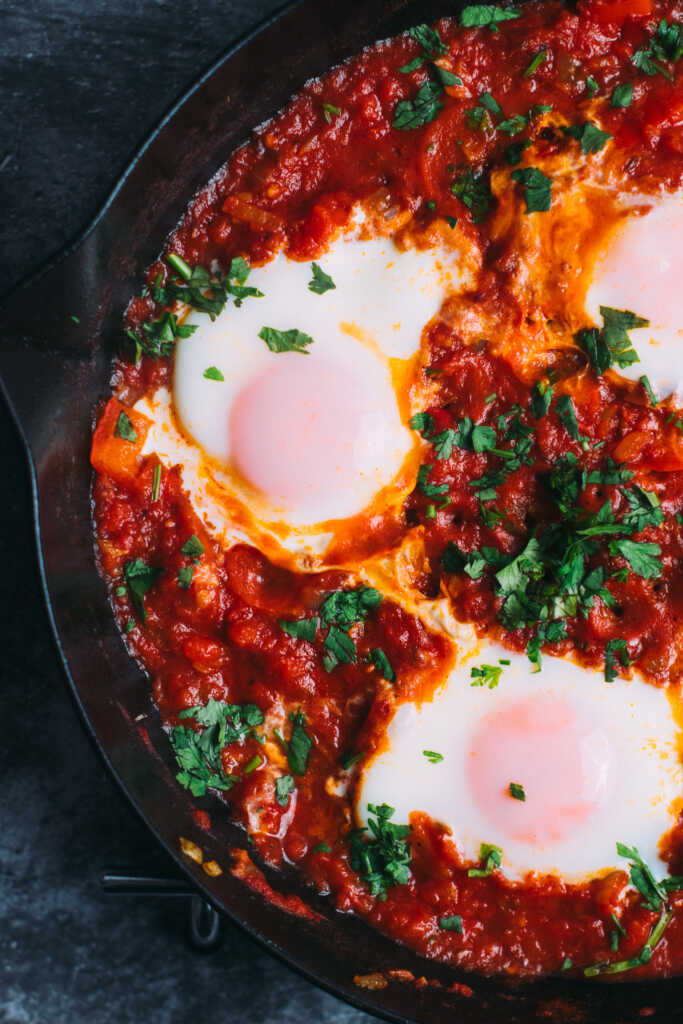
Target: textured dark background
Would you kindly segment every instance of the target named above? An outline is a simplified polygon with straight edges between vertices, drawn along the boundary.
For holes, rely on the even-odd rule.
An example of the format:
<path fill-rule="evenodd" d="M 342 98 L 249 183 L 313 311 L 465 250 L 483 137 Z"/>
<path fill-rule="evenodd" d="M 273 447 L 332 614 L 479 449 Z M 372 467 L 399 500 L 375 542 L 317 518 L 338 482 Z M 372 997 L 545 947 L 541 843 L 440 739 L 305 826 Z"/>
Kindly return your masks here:
<path fill-rule="evenodd" d="M 6 409 L 0 399 L 0 450 L 3 454 L 0 493 L 0 629 L 4 649 L 0 665 L 0 781 L 0 1021 L 10 1024 L 96 1024 L 208 1020 L 265 1024 L 317 1021 L 321 1024 L 361 1024 L 372 1019 L 326 995 L 279 964 L 233 926 L 228 927 L 220 951 L 203 956 L 189 949 L 185 940 L 185 898 L 104 896 L 97 883 L 102 867 L 126 865 L 163 872 L 163 854 L 119 794 L 94 753 L 71 704 L 50 638 L 35 565 L 28 485 L 23 453 Z M 279 0 L 0 0 L 0 294 L 24 277 L 79 232 L 102 203 L 131 154 L 176 97 L 222 51 L 280 5 Z"/>

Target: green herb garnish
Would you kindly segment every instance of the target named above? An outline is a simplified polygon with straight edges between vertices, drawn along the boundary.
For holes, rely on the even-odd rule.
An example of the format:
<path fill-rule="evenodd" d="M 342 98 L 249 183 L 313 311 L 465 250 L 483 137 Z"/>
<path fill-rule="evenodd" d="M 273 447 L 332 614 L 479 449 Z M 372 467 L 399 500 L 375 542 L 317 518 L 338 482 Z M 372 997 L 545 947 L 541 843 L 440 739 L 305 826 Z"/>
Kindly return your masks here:
<path fill-rule="evenodd" d="M 369 886 L 371 894 L 382 900 L 386 898 L 387 887 L 397 884 L 405 884 L 410 881 L 411 848 L 408 840 L 411 830 L 411 825 L 394 825 L 390 820 L 394 813 L 394 808 L 386 804 L 376 805 L 368 804 L 368 827 L 359 829 L 351 836 L 350 853 L 351 866 Z M 372 834 L 370 838 L 366 837 L 367 830 Z"/>
<path fill-rule="evenodd" d="M 274 353 L 291 352 L 296 352 L 307 354 L 307 347 L 313 343 L 313 338 L 295 328 L 284 330 L 280 330 L 265 326 L 259 332 L 258 337 L 265 341 L 269 349 Z"/>
<path fill-rule="evenodd" d="M 551 179 L 536 167 L 526 167 L 512 172 L 511 177 L 524 187 L 527 214 L 534 212 L 543 212 L 549 210 L 551 205 Z"/>
<path fill-rule="evenodd" d="M 118 417 L 114 433 L 115 437 L 123 439 L 131 443 L 135 443 L 138 436 L 128 415 L 122 410 Z"/>
<path fill-rule="evenodd" d="M 308 289 L 315 294 L 321 295 L 330 290 L 336 289 L 336 286 L 331 277 L 323 271 L 317 263 L 313 262 L 311 266 L 313 276 L 308 285 Z"/>

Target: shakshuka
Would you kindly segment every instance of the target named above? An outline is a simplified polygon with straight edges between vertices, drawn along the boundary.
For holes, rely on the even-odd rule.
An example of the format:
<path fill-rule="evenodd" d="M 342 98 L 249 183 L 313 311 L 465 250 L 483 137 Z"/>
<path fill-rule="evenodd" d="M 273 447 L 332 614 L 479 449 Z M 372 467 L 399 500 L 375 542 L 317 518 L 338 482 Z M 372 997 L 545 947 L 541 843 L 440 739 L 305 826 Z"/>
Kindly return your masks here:
<path fill-rule="evenodd" d="M 580 0 L 576 7 L 534 1 L 520 6 L 477 5 L 374 46 L 312 82 L 240 149 L 194 199 L 126 311 L 123 347 L 93 436 L 94 516 L 99 562 L 127 648 L 148 673 L 182 786 L 203 814 L 228 814 L 245 829 L 252 865 L 295 865 L 311 888 L 423 955 L 484 973 L 662 976 L 683 970 L 683 631 L 683 4 L 669 0 Z"/>

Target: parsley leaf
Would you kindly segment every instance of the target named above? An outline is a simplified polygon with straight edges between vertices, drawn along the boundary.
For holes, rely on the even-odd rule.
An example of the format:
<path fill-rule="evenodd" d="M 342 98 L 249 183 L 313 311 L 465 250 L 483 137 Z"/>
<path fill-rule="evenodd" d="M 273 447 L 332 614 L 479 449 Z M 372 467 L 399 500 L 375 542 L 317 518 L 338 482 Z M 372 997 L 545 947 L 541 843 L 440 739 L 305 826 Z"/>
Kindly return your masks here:
<path fill-rule="evenodd" d="M 648 326 L 650 321 L 626 310 L 619 310 L 608 307 L 600 306 L 600 312 L 603 322 L 603 328 L 584 328 L 575 335 L 576 342 L 583 349 L 597 373 L 601 374 L 614 364 L 624 368 L 638 362 L 639 358 L 632 346 L 628 332 L 632 329 Z"/>
<path fill-rule="evenodd" d="M 128 415 L 122 410 L 118 417 L 114 433 L 115 437 L 125 440 L 131 443 L 136 443 L 138 436 Z"/>
<path fill-rule="evenodd" d="M 575 408 L 571 396 L 565 394 L 559 397 L 556 404 L 556 411 L 560 420 L 574 440 L 580 441 L 581 437 L 578 427 Z"/>
<path fill-rule="evenodd" d="M 177 574 L 177 586 L 183 589 L 188 589 L 191 585 L 194 574 L 194 566 L 180 567 Z"/>
<path fill-rule="evenodd" d="M 347 629 L 356 622 L 363 621 L 369 613 L 377 608 L 382 600 L 382 594 L 374 588 L 362 586 L 352 590 L 338 590 L 331 593 L 327 596 L 320 609 L 320 617 L 325 624 L 334 624 Z"/>
<path fill-rule="evenodd" d="M 143 624 L 147 621 L 147 615 L 144 603 L 144 598 L 147 591 L 153 587 L 164 572 L 163 568 L 149 566 L 140 557 L 124 564 L 124 575 L 132 600 L 138 611 Z"/>
<path fill-rule="evenodd" d="M 384 651 L 380 648 L 373 648 L 370 652 L 369 659 L 382 676 L 386 681 L 393 682 L 395 679 L 395 673 Z"/>
<path fill-rule="evenodd" d="M 522 185 L 525 191 L 526 213 L 549 211 L 551 204 L 551 179 L 536 167 L 526 167 L 512 172 L 511 177 L 517 182 Z"/>
<path fill-rule="evenodd" d="M 306 718 L 304 713 L 299 710 L 295 713 L 290 713 L 290 719 L 293 723 L 287 748 L 287 756 L 289 766 L 294 775 L 302 776 L 306 771 L 310 750 L 313 744 L 313 739 L 305 732 Z"/>
<path fill-rule="evenodd" d="M 599 90 L 599 85 L 597 81 L 591 76 L 587 76 L 585 79 L 586 91 L 588 96 L 592 98 Z"/>
<path fill-rule="evenodd" d="M 494 33 L 498 32 L 498 24 L 505 21 L 515 19 L 520 16 L 520 11 L 510 8 L 503 8 L 495 5 L 483 4 L 466 6 L 462 11 L 460 17 L 460 22 L 463 27 L 487 27 Z"/>
<path fill-rule="evenodd" d="M 275 784 L 276 798 L 277 802 L 281 807 L 286 808 L 289 802 L 290 795 L 295 789 L 295 778 L 290 774 L 280 776 L 276 779 Z"/>
<path fill-rule="evenodd" d="M 222 768 L 221 749 L 232 742 L 241 742 L 250 735 L 254 735 L 254 727 L 263 723 L 263 714 L 255 704 L 233 705 L 210 699 L 206 706 L 189 708 L 178 713 L 181 719 L 191 718 L 204 728 L 199 733 L 190 726 L 180 725 L 171 729 L 170 736 L 176 758 L 181 769 L 177 777 L 178 781 L 196 796 L 203 796 L 209 788 L 229 790 L 236 780 L 234 776 L 226 775 Z"/>
<path fill-rule="evenodd" d="M 265 341 L 271 352 L 278 353 L 293 351 L 307 354 L 307 347 L 313 343 L 313 339 L 308 335 L 294 328 L 287 330 L 280 330 L 265 326 L 259 332 L 258 337 Z"/>
<path fill-rule="evenodd" d="M 508 790 L 510 797 L 519 801 L 525 802 L 526 798 L 524 787 L 520 784 L 512 782 L 509 785 Z"/>
<path fill-rule="evenodd" d="M 506 162 L 511 166 L 515 166 L 521 161 L 524 151 L 532 144 L 530 140 L 526 139 L 511 144 L 506 147 L 504 154 Z"/>
<path fill-rule="evenodd" d="M 386 898 L 387 887 L 396 884 L 407 884 L 410 880 L 411 849 L 408 840 L 411 830 L 411 825 L 396 825 L 390 821 L 395 809 L 386 804 L 376 805 L 368 804 L 368 828 L 373 838 L 366 838 L 367 828 L 356 829 L 351 838 L 350 851 L 350 860 L 351 866 L 369 886 L 371 894 L 382 900 Z"/>
<path fill-rule="evenodd" d="M 304 640 L 312 643 L 315 642 L 319 619 L 316 617 L 289 621 L 285 620 L 279 620 L 279 624 L 282 630 L 289 635 L 295 638 Z"/>
<path fill-rule="evenodd" d="M 669 70 L 662 66 L 662 62 L 675 63 L 683 56 L 683 30 L 681 26 L 675 23 L 668 23 L 663 19 L 659 22 L 655 34 L 651 37 L 649 48 L 636 51 L 631 59 L 633 64 L 647 75 L 652 76 L 659 74 L 671 81 L 674 77 Z"/>
<path fill-rule="evenodd" d="M 530 405 L 531 411 L 535 419 L 541 419 L 548 413 L 552 399 L 554 390 L 551 384 L 547 380 L 535 382 L 532 394 Z"/>
<path fill-rule="evenodd" d="M 479 857 L 482 867 L 468 869 L 468 877 L 488 877 L 495 870 L 501 866 L 502 854 L 503 850 L 499 847 L 491 844 L 481 843 Z"/>
<path fill-rule="evenodd" d="M 431 463 L 420 467 L 418 472 L 417 481 L 417 488 L 425 497 L 435 497 L 440 496 L 448 492 L 448 485 L 444 484 L 437 485 L 429 483 L 427 479 L 433 467 Z"/>
<path fill-rule="evenodd" d="M 461 935 L 463 931 L 463 921 L 461 915 L 451 915 L 449 916 L 444 916 L 439 918 L 439 927 L 444 930 L 453 931 Z"/>
<path fill-rule="evenodd" d="M 618 660 L 622 667 L 627 668 L 631 663 L 631 661 L 625 640 L 621 639 L 613 639 L 608 642 L 605 653 L 604 677 L 606 682 L 611 682 L 617 677 L 618 673 L 616 666 Z"/>
<path fill-rule="evenodd" d="M 192 534 L 182 546 L 181 551 L 184 556 L 195 559 L 199 558 L 204 553 L 205 549 L 203 544 L 195 534 Z"/>
<path fill-rule="evenodd" d="M 612 94 L 610 104 L 611 108 L 627 108 L 631 104 L 633 96 L 633 83 L 627 82 L 616 86 Z"/>
<path fill-rule="evenodd" d="M 204 370 L 203 377 L 207 379 L 219 382 L 223 382 L 225 378 L 222 372 L 215 366 L 211 366 Z"/>
<path fill-rule="evenodd" d="M 317 263 L 313 262 L 311 266 L 313 276 L 308 285 L 308 290 L 320 296 L 328 291 L 336 289 L 336 286 L 331 277 L 323 271 Z"/>
<path fill-rule="evenodd" d="M 547 48 L 544 46 L 534 54 L 531 61 L 523 74 L 524 79 L 532 76 L 535 72 L 547 58 Z"/>
<path fill-rule="evenodd" d="M 451 186 L 451 192 L 471 211 L 473 223 L 477 224 L 483 221 L 490 211 L 493 204 L 493 198 L 490 188 L 488 178 L 482 173 L 476 173 L 468 168 Z"/>
<path fill-rule="evenodd" d="M 440 82 L 428 81 L 419 88 L 414 100 L 403 100 L 398 103 L 394 115 L 393 128 L 401 130 L 409 130 L 421 127 L 433 121 L 443 107 L 440 98 L 443 93 L 443 87 Z"/>
<path fill-rule="evenodd" d="M 339 627 L 332 625 L 322 643 L 329 650 L 323 664 L 328 672 L 339 663 L 349 664 L 358 661 L 354 641 Z"/>
<path fill-rule="evenodd" d="M 197 328 L 196 325 L 179 324 L 175 314 L 166 312 L 158 320 L 142 324 L 141 332 L 130 329 L 125 333 L 134 342 L 136 349 L 136 363 L 139 352 L 141 352 L 153 359 L 169 357 L 173 351 L 177 340 L 186 338 L 192 335 Z"/>
<path fill-rule="evenodd" d="M 482 687 L 486 686 L 491 690 L 498 686 L 503 669 L 500 665 L 496 666 L 485 664 L 471 668 L 470 675 L 472 680 L 470 687 Z"/>
<path fill-rule="evenodd" d="M 613 556 L 622 555 L 630 565 L 634 572 L 646 579 L 656 578 L 662 574 L 662 562 L 657 556 L 661 555 L 661 548 L 656 543 L 636 542 L 626 539 L 618 539 L 610 542 L 609 547 L 610 552 Z"/>
<path fill-rule="evenodd" d="M 609 133 L 603 131 L 587 120 L 581 124 L 562 128 L 563 133 L 581 142 L 580 143 L 583 155 L 599 152 L 612 137 Z"/>

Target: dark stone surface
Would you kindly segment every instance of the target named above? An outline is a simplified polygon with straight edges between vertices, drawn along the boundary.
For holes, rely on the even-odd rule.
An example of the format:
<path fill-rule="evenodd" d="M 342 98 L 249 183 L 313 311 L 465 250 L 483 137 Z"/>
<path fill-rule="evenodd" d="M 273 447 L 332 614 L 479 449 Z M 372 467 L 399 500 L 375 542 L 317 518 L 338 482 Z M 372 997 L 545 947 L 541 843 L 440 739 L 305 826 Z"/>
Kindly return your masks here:
<path fill-rule="evenodd" d="M 3 738 L 0 747 L 0 898 L 2 907 L 0 937 L 0 1021 L 10 1024 L 56 1024 L 203 1020 L 274 1024 L 315 1020 L 325 1024 L 355 1024 L 372 1019 L 325 994 L 278 963 L 235 928 L 228 925 L 222 949 L 206 956 L 191 951 L 185 942 L 185 898 L 105 896 L 98 887 L 98 873 L 104 866 L 123 865 L 163 872 L 166 863 L 156 843 L 123 800 L 92 749 L 69 698 L 50 638 L 35 562 L 28 485 L 23 453 L 6 409 L 0 401 L 2 468 L 0 606 L 4 646 L 0 675 Z M 95 213 L 133 151 L 180 92 L 226 47 L 279 6 L 278 0 L 14 0 L 3 0 L 0 12 L 0 293 L 23 277 L 72 238 Z"/>

